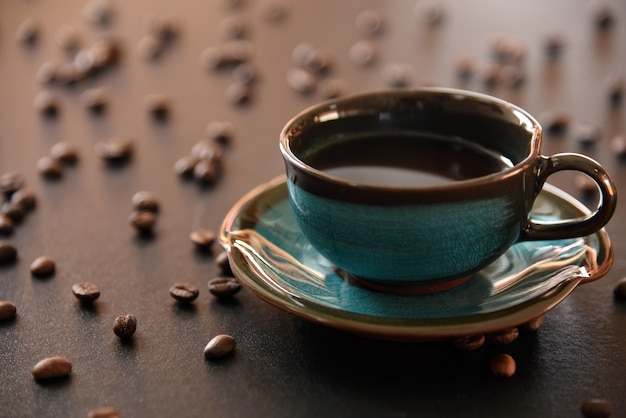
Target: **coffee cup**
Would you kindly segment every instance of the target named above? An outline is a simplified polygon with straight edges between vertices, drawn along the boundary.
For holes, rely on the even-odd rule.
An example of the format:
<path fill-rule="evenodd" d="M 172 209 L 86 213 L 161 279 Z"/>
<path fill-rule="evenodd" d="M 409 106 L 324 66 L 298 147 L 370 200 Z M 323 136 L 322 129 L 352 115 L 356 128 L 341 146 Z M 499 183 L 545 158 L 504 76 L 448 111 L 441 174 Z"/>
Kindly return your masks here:
<path fill-rule="evenodd" d="M 416 90 L 391 90 L 352 95 L 315 105 L 292 117 L 280 134 L 280 149 L 285 162 L 289 198 L 296 220 L 304 235 L 318 252 L 330 261 L 347 280 L 375 290 L 405 293 L 426 293 L 442 291 L 459 285 L 504 253 L 514 243 L 531 240 L 552 240 L 586 236 L 603 228 L 613 214 L 617 199 L 615 186 L 606 170 L 588 156 L 565 152 L 545 157 L 540 153 L 542 130 L 539 123 L 526 111 L 506 101 L 479 93 L 443 88 L 425 88 Z M 533 203 L 549 175 L 564 170 L 583 172 L 597 184 L 600 196 L 597 208 L 584 218 L 565 220 L 535 219 L 530 215 Z"/>

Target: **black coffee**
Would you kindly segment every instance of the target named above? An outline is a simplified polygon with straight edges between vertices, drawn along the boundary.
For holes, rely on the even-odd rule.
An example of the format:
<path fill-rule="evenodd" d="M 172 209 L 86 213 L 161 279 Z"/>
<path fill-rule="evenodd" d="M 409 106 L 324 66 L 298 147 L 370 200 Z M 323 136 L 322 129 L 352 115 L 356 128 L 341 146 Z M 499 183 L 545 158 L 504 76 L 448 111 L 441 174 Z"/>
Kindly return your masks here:
<path fill-rule="evenodd" d="M 356 134 L 346 138 L 328 140 L 329 146 L 321 146 L 305 157 L 305 161 L 313 167 L 332 175 L 356 182 L 399 187 L 412 186 L 425 186 L 442 184 L 479 177 L 502 171 L 513 165 L 510 160 L 495 152 L 484 148 L 477 144 L 461 138 L 403 131 Z"/>

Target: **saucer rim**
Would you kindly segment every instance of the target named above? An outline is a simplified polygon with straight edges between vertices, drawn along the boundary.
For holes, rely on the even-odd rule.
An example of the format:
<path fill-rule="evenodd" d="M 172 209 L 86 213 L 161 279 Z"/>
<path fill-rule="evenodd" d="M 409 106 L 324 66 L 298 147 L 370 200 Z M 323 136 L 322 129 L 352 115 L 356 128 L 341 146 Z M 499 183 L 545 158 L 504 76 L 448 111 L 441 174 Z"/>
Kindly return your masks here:
<path fill-rule="evenodd" d="M 599 237 L 599 248 L 604 250 L 601 264 L 586 277 L 575 276 L 531 300 L 500 310 L 463 316 L 435 318 L 399 318 L 364 314 L 335 309 L 286 291 L 281 291 L 267 281 L 254 263 L 247 262 L 245 254 L 228 236 L 234 221 L 253 202 L 264 194 L 275 192 L 282 187 L 286 187 L 286 175 L 280 175 L 255 187 L 243 196 L 228 212 L 220 228 L 219 237 L 220 245 L 227 251 L 232 271 L 238 279 L 250 292 L 271 305 L 303 319 L 355 334 L 387 340 L 408 341 L 436 341 L 492 332 L 521 325 L 543 315 L 565 299 L 579 285 L 600 279 L 609 271 L 613 263 L 614 251 L 605 227 L 593 234 Z M 564 191 L 549 184 L 545 184 L 543 190 L 572 206 L 583 214 L 590 212 L 586 206 Z"/>

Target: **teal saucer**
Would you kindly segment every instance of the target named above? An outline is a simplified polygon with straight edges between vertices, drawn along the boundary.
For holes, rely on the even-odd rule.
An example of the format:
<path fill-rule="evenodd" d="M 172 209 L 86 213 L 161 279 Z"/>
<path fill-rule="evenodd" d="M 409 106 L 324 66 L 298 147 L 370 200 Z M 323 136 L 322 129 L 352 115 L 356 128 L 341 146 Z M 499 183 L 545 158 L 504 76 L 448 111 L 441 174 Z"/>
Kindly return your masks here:
<path fill-rule="evenodd" d="M 522 324 L 544 314 L 564 299 L 580 284 L 596 280 L 605 275 L 613 263 L 613 250 L 605 229 L 585 238 L 517 243 L 497 260 L 454 289 L 439 293 L 415 296 L 396 295 L 372 291 L 347 282 L 333 266 L 311 246 L 298 227 L 289 203 L 285 178 L 281 176 L 250 191 L 227 214 L 220 231 L 220 243 L 228 252 L 232 269 L 236 276 L 247 289 L 272 305 L 311 321 L 355 333 L 386 339 L 420 341 L 445 339 L 501 330 Z M 588 209 L 571 196 L 551 185 L 545 185 L 533 208 L 533 217 L 553 220 L 576 218 L 588 213 Z"/>

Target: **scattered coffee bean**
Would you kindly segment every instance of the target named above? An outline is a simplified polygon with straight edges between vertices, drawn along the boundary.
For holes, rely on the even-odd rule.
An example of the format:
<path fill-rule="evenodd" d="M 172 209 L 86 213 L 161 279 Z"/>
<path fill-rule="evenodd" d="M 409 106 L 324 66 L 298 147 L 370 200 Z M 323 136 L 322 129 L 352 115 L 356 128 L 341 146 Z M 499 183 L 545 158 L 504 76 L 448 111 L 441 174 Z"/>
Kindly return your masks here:
<path fill-rule="evenodd" d="M 464 351 L 473 351 L 478 349 L 484 345 L 485 339 L 485 334 L 479 334 L 463 337 L 457 338 L 452 341 L 453 346 L 458 349 Z"/>
<path fill-rule="evenodd" d="M 32 374 L 36 380 L 44 380 L 65 377 L 71 373 L 72 369 L 72 365 L 66 358 L 58 356 L 54 356 L 42 360 L 35 365 L 32 370 Z"/>
<path fill-rule="evenodd" d="M 159 57 L 163 51 L 163 44 L 160 39 L 156 36 L 152 34 L 148 34 L 141 37 L 137 45 L 137 50 L 140 56 L 146 59 L 153 60 Z"/>
<path fill-rule="evenodd" d="M 231 336 L 227 334 L 219 334 L 211 339 L 207 345 L 204 350 L 204 355 L 206 359 L 213 360 L 220 359 L 229 355 L 233 353 L 236 347 L 236 340 Z"/>
<path fill-rule="evenodd" d="M 615 156 L 621 159 L 626 159 L 626 139 L 623 135 L 618 135 L 611 140 L 610 147 Z"/>
<path fill-rule="evenodd" d="M 623 100 L 626 88 L 626 84 L 624 78 L 615 74 L 610 74 L 605 81 L 607 92 L 608 101 L 612 106 L 616 107 L 620 106 Z"/>
<path fill-rule="evenodd" d="M 155 119 L 160 120 L 166 120 L 169 115 L 171 106 L 169 97 L 167 95 L 155 93 L 149 95 L 144 98 L 144 105 L 146 109 Z"/>
<path fill-rule="evenodd" d="M 260 13 L 264 19 L 270 22 L 280 22 L 288 16 L 290 12 L 290 8 L 289 4 L 284 0 L 266 0 L 260 3 Z"/>
<path fill-rule="evenodd" d="M 235 130 L 233 125 L 231 122 L 223 120 L 215 120 L 209 122 L 206 126 L 205 131 L 208 138 L 223 145 L 227 145 L 232 142 L 235 135 Z M 221 149 L 218 148 L 217 150 L 213 150 L 212 154 L 219 152 L 221 155 Z M 201 156 L 198 158 L 202 158 Z"/>
<path fill-rule="evenodd" d="M 29 188 L 21 188 L 12 194 L 10 200 L 11 202 L 20 206 L 24 211 L 28 211 L 33 209 L 36 205 L 36 197 L 34 192 Z"/>
<path fill-rule="evenodd" d="M 223 158 L 223 148 L 219 144 L 214 142 L 210 140 L 201 140 L 194 144 L 191 150 L 190 154 L 195 157 L 199 160 L 208 161 L 214 162 L 216 164 L 221 165 Z"/>
<path fill-rule="evenodd" d="M 219 165 L 213 160 L 201 160 L 195 165 L 193 174 L 195 179 L 204 184 L 209 185 L 215 183 L 219 175 Z"/>
<path fill-rule="evenodd" d="M 309 56 L 316 47 L 313 43 L 307 42 L 302 42 L 297 44 L 292 51 L 291 55 L 291 59 L 293 63 L 297 66 L 302 67 L 306 67 Z"/>
<path fill-rule="evenodd" d="M 55 117 L 59 112 L 60 106 L 57 98 L 55 93 L 49 90 L 42 90 L 35 95 L 34 105 L 36 110 L 42 114 L 49 117 Z"/>
<path fill-rule="evenodd" d="M 518 338 L 519 332 L 518 328 L 511 328 L 503 330 L 487 334 L 486 336 L 488 341 L 495 344 L 502 345 L 510 344 Z"/>
<path fill-rule="evenodd" d="M 101 25 L 105 25 L 109 24 L 112 19 L 113 10 L 111 5 L 108 0 L 90 0 L 83 6 L 83 14 L 87 21 L 91 23 Z"/>
<path fill-rule="evenodd" d="M 90 303 L 94 301 L 99 298 L 100 294 L 99 289 L 97 285 L 91 282 L 83 282 L 72 285 L 72 293 L 80 302 L 85 303 Z"/>
<path fill-rule="evenodd" d="M 40 256 L 33 261 L 30 267 L 30 271 L 33 276 L 40 277 L 46 277 L 50 276 L 55 273 L 56 266 L 55 262 L 51 257 L 47 256 Z"/>
<path fill-rule="evenodd" d="M 63 173 L 63 168 L 60 162 L 56 159 L 48 155 L 45 155 L 38 159 L 36 166 L 37 166 L 37 169 L 41 175 L 47 178 L 56 179 L 62 177 Z"/>
<path fill-rule="evenodd" d="M 498 354 L 493 357 L 490 362 L 490 368 L 493 375 L 499 377 L 511 377 L 515 374 L 516 370 L 516 365 L 515 361 L 511 355 L 505 354 Z"/>
<path fill-rule="evenodd" d="M 581 412 L 585 418 L 607 418 L 611 416 L 612 412 L 612 407 L 609 401 L 604 399 L 594 398 L 595 399 L 590 399 L 584 402 L 581 407 Z"/>
<path fill-rule="evenodd" d="M 241 285 L 239 281 L 233 277 L 226 277 L 222 276 L 211 279 L 208 283 L 209 292 L 219 299 L 224 299 L 229 298 L 233 296 L 241 290 Z"/>
<path fill-rule="evenodd" d="M 15 305 L 12 302 L 8 301 L 0 301 L 0 321 L 2 321 L 14 318 L 16 315 L 17 310 Z"/>
<path fill-rule="evenodd" d="M 346 94 L 348 90 L 348 85 L 345 79 L 339 78 L 334 77 L 332 78 L 327 78 L 320 81 L 319 86 L 319 93 L 322 99 L 326 100 L 331 99 L 337 98 Z"/>
<path fill-rule="evenodd" d="M 116 409 L 112 407 L 99 407 L 88 412 L 88 418 L 121 418 L 120 412 Z"/>
<path fill-rule="evenodd" d="M 470 80 L 474 74 L 474 61 L 471 56 L 466 55 L 462 55 L 456 60 L 455 67 L 455 71 L 458 79 L 465 82 Z"/>
<path fill-rule="evenodd" d="M 158 212 L 160 205 L 159 200 L 155 194 L 149 191 L 139 191 L 134 194 L 132 198 L 132 205 L 135 210 L 140 211 Z"/>
<path fill-rule="evenodd" d="M 377 35 L 382 31 L 384 24 L 384 19 L 381 13 L 377 11 L 373 10 L 363 10 L 357 14 L 355 21 L 355 26 L 358 32 L 363 35 L 370 36 Z"/>
<path fill-rule="evenodd" d="M 496 86 L 499 82 L 501 78 L 501 67 L 493 62 L 481 62 L 477 67 L 476 73 L 478 78 L 483 84 L 487 88 L 492 88 Z"/>
<path fill-rule="evenodd" d="M 544 317 L 545 316 L 541 315 L 527 322 L 519 327 L 521 332 L 534 332 L 536 331 L 543 325 L 544 321 Z"/>
<path fill-rule="evenodd" d="M 598 187 L 595 181 L 585 174 L 580 173 L 575 175 L 574 182 L 576 187 L 584 197 L 588 198 L 595 195 L 598 189 Z"/>
<path fill-rule="evenodd" d="M 196 164 L 197 164 L 198 160 L 195 156 L 190 155 L 186 156 L 180 158 L 175 162 L 174 167 L 175 172 L 182 177 L 189 177 L 193 176 L 194 169 Z"/>
<path fill-rule="evenodd" d="M 303 68 L 296 67 L 288 70 L 286 78 L 287 78 L 287 84 L 295 91 L 302 94 L 309 94 L 313 92 L 317 87 L 318 79 L 316 75 L 311 71 Z"/>
<path fill-rule="evenodd" d="M 50 84 L 56 82 L 56 74 L 58 65 L 48 61 L 41 64 L 37 72 L 36 78 L 43 84 Z"/>
<path fill-rule="evenodd" d="M 96 88 L 91 88 L 84 91 L 80 96 L 80 101 L 84 108 L 90 111 L 95 114 L 102 114 L 108 105 L 109 101 L 109 96 L 108 89 L 104 87 L 100 87 Z"/>
<path fill-rule="evenodd" d="M 165 45 L 178 37 L 181 31 L 181 25 L 179 21 L 171 17 L 162 17 L 153 14 L 146 19 L 145 24 L 147 31 Z"/>
<path fill-rule="evenodd" d="M 55 81 L 59 84 L 64 86 L 68 86 L 73 85 L 77 83 L 85 78 L 86 74 L 82 69 L 78 67 L 72 62 L 68 63 L 65 63 L 57 66 L 55 76 Z"/>
<path fill-rule="evenodd" d="M 330 71 L 334 66 L 334 54 L 330 49 L 323 47 L 315 46 L 317 47 L 312 48 L 304 58 L 304 68 L 312 71 L 317 74 L 322 75 Z"/>
<path fill-rule="evenodd" d="M 152 233 L 157 220 L 157 218 L 154 212 L 144 211 L 133 211 L 129 217 L 129 222 L 131 226 L 137 230 L 140 234 L 145 234 L 147 235 Z"/>
<path fill-rule="evenodd" d="M 436 0 L 420 0 L 415 4 L 414 12 L 418 20 L 429 26 L 437 26 L 443 21 L 445 14 L 444 8 L 440 2 Z"/>
<path fill-rule="evenodd" d="M 601 130 L 599 126 L 591 123 L 581 123 L 576 126 L 575 137 L 580 146 L 587 148 L 591 147 L 598 143 L 601 140 L 602 134 Z"/>
<path fill-rule="evenodd" d="M 21 174 L 12 172 L 8 172 L 0 175 L 0 192 L 7 196 L 11 195 L 20 189 L 25 185 L 25 179 Z"/>
<path fill-rule="evenodd" d="M 0 235 L 8 235 L 12 234 L 14 228 L 13 226 L 13 222 L 10 217 L 4 214 L 0 214 Z"/>
<path fill-rule="evenodd" d="M 16 38 L 18 42 L 29 45 L 33 45 L 37 42 L 40 35 L 40 24 L 34 18 L 28 18 L 23 20 L 18 27 L 16 34 Z"/>
<path fill-rule="evenodd" d="M 414 72 L 412 67 L 407 64 L 394 62 L 395 63 L 388 63 L 383 67 L 382 74 L 383 79 L 388 86 L 394 88 L 402 88 L 407 87 L 413 84 Z"/>
<path fill-rule="evenodd" d="M 607 30 L 611 28 L 614 24 L 615 18 L 613 10 L 609 6 L 603 2 L 597 2 L 592 6 L 594 6 L 592 11 L 593 19 L 595 26 L 598 30 Z"/>
<path fill-rule="evenodd" d="M 562 135 L 568 128 L 570 124 L 570 115 L 566 111 L 560 110 L 552 110 L 544 113 L 541 118 L 543 126 L 544 126 L 547 133 L 554 135 Z"/>
<path fill-rule="evenodd" d="M 626 277 L 624 277 L 619 280 L 615 286 L 613 291 L 614 297 L 617 300 L 622 301 L 626 301 Z"/>
<path fill-rule="evenodd" d="M 526 75 L 524 70 L 518 65 L 507 64 L 502 67 L 500 72 L 500 76 L 504 84 L 505 85 L 512 88 L 518 88 L 522 86 L 526 81 Z"/>
<path fill-rule="evenodd" d="M 199 249 L 204 250 L 210 250 L 214 243 L 216 238 L 216 235 L 214 231 L 207 229 L 201 229 L 203 228 L 192 231 L 190 235 L 191 242 Z"/>
<path fill-rule="evenodd" d="M 128 139 L 120 137 L 113 137 L 97 143 L 95 148 L 96 154 L 104 160 L 113 163 L 123 162 L 131 158 L 133 150 L 132 142 Z"/>
<path fill-rule="evenodd" d="M 131 314 L 128 314 L 124 316 L 119 316 L 115 319 L 113 328 L 114 332 L 118 337 L 122 339 L 131 337 L 135 333 L 136 329 L 137 321 L 135 316 Z"/>
<path fill-rule="evenodd" d="M 14 262 L 17 258 L 17 250 L 11 242 L 7 241 L 0 241 L 0 265 L 6 264 Z"/>
<path fill-rule="evenodd" d="M 200 54 L 200 62 L 203 67 L 209 70 L 213 70 L 229 66 L 234 66 L 250 60 L 252 56 L 252 46 L 248 41 L 240 40 L 232 40 L 219 45 L 207 48 Z"/>
<path fill-rule="evenodd" d="M 175 283 L 169 290 L 171 296 L 178 301 L 184 303 L 188 303 L 194 301 L 198 297 L 199 293 L 199 289 L 195 285 L 188 283 Z"/>
<path fill-rule="evenodd" d="M 3 203 L 0 207 L 0 215 L 3 215 L 9 218 L 12 222 L 16 223 L 20 222 L 23 218 L 24 214 L 24 210 L 22 206 L 16 203 L 9 201 Z"/>
<path fill-rule="evenodd" d="M 56 32 L 54 38 L 55 41 L 60 48 L 69 52 L 75 51 L 80 45 L 80 38 L 78 32 L 74 27 L 67 25 L 62 25 Z"/>
<path fill-rule="evenodd" d="M 215 262 L 217 266 L 220 270 L 223 276 L 228 276 L 232 277 L 233 275 L 227 252 L 225 251 L 224 251 L 220 253 L 215 257 Z"/>
<path fill-rule="evenodd" d="M 549 58 L 554 59 L 560 56 L 562 52 L 565 47 L 565 42 L 560 34 L 550 34 L 545 38 L 544 43 L 544 49 L 546 54 Z"/>
<path fill-rule="evenodd" d="M 360 67 L 364 67 L 369 65 L 373 63 L 376 59 L 378 55 L 378 50 L 374 43 L 366 40 L 361 40 L 356 42 L 349 48 L 348 53 L 348 57 L 352 63 Z"/>
<path fill-rule="evenodd" d="M 241 39 L 247 37 L 249 30 L 248 26 L 244 19 L 239 16 L 235 15 L 230 15 L 222 18 L 217 24 L 217 32 L 220 37 L 225 40 L 234 40 Z"/>
<path fill-rule="evenodd" d="M 77 148 L 72 142 L 63 141 L 54 144 L 50 150 L 50 156 L 55 160 L 65 164 L 75 164 L 78 160 L 78 152 Z"/>
<path fill-rule="evenodd" d="M 226 101 L 232 105 L 237 105 L 237 106 L 249 104 L 253 98 L 253 92 L 251 87 L 248 83 L 235 81 L 229 84 L 225 91 L 225 95 Z"/>

